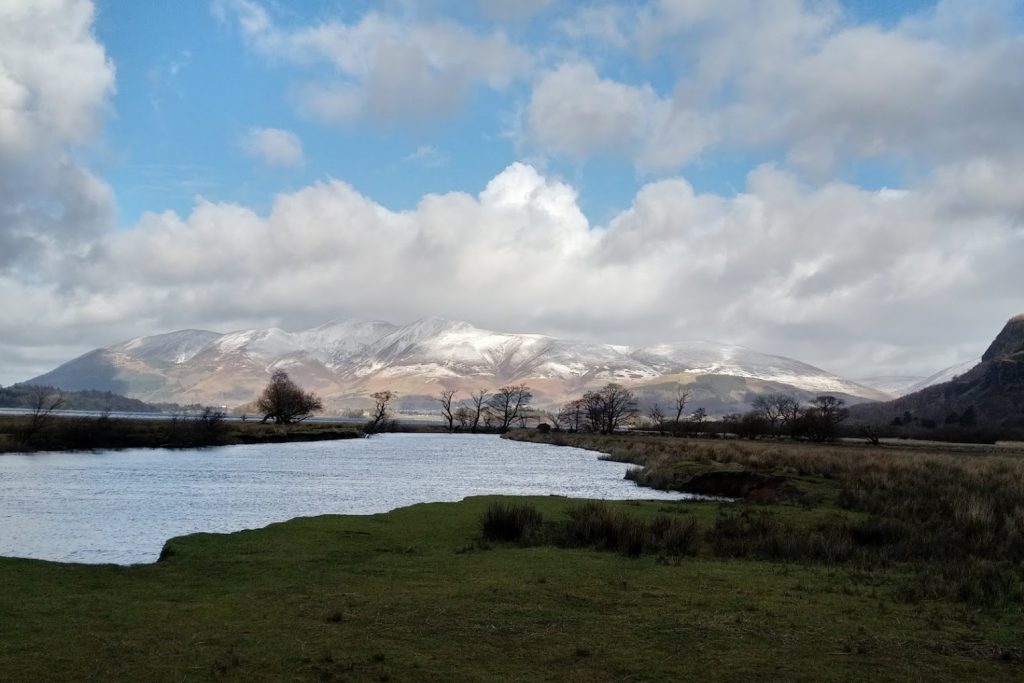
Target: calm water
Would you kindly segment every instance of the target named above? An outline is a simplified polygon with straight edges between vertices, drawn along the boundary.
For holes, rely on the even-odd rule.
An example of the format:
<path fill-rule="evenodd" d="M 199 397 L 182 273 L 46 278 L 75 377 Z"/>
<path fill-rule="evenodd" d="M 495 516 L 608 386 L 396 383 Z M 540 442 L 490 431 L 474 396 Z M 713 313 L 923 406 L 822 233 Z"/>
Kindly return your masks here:
<path fill-rule="evenodd" d="M 0 555 L 85 563 L 138 563 L 155 561 L 167 538 L 195 532 L 230 532 L 303 516 L 326 514 L 372 514 L 420 502 L 460 500 L 466 496 L 488 494 L 533 494 L 612 499 L 686 497 L 637 487 L 622 478 L 628 465 L 598 460 L 594 452 L 511 441 L 492 436 L 467 435 L 389 434 L 370 439 L 231 447 L 202 450 L 145 450 L 0 456 Z"/>

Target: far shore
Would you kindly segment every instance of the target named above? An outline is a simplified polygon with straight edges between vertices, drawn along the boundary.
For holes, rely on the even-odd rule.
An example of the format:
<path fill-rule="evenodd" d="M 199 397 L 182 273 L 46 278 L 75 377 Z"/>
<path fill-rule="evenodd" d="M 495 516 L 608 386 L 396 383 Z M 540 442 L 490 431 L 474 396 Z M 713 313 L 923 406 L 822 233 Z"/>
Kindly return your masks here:
<path fill-rule="evenodd" d="M 360 438 L 365 435 L 360 426 L 314 421 L 289 424 L 262 423 L 259 419 L 237 420 L 214 419 L 200 415 L 181 417 L 134 418 L 103 416 L 49 416 L 41 426 L 32 424 L 32 415 L 6 415 L 0 417 L 0 453 L 18 453 L 108 450 L 135 448 L 197 448 L 232 445 L 314 441 Z"/>

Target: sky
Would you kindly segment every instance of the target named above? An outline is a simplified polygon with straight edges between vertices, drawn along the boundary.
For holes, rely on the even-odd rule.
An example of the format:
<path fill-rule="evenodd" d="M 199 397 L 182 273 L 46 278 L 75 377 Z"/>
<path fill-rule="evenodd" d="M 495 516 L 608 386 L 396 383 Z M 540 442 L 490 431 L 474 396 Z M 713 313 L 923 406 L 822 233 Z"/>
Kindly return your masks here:
<path fill-rule="evenodd" d="M 480 327 L 623 344 L 712 339 L 791 357 L 849 376 L 924 375 L 979 355 L 1008 318 L 1024 311 L 1024 0 L 886 2 L 882 0 L 664 0 L 580 3 L 565 0 L 365 1 L 198 0 L 164 3 L 75 0 L 3 0 L 0 8 L 0 385 L 25 380 L 93 348 L 138 336 L 188 328 L 228 330 L 275 325 L 293 331 L 343 317 L 404 323 L 432 315 L 468 321 Z"/>

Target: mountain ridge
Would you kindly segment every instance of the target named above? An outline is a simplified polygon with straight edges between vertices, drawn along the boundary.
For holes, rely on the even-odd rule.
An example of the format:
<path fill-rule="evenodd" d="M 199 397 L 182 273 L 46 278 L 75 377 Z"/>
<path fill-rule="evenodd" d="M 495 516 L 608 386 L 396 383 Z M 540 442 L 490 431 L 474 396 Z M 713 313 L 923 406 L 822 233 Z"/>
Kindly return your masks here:
<path fill-rule="evenodd" d="M 851 411 L 851 417 L 860 422 L 903 424 L 910 422 L 934 427 L 946 424 L 956 424 L 971 427 L 1024 429 L 1024 315 L 1016 315 L 1006 323 L 977 362 L 971 361 L 951 367 L 929 379 L 945 373 L 948 381 L 938 382 L 888 402 L 856 406 Z"/>
<path fill-rule="evenodd" d="M 382 321 L 340 319 L 293 333 L 275 327 L 246 329 L 222 334 L 206 330 L 182 330 L 129 340 L 89 352 L 29 381 L 71 389 L 88 388 L 114 391 L 147 401 L 200 402 L 233 406 L 249 402 L 258 394 L 273 371 L 282 368 L 307 389 L 317 392 L 336 409 L 363 402 L 372 391 L 391 388 L 407 398 L 434 396 L 443 387 L 471 390 L 522 381 L 534 388 L 539 403 L 557 403 L 592 387 L 613 381 L 642 388 L 672 376 L 683 382 L 695 382 L 697 378 L 719 376 L 735 378 L 721 401 L 741 403 L 766 386 L 792 387 L 803 392 L 840 394 L 855 400 L 883 400 L 888 395 L 794 359 L 763 353 L 741 346 L 711 342 L 670 342 L 637 347 L 562 339 L 535 333 L 507 333 L 478 328 L 467 322 L 430 316 L 402 326 Z"/>

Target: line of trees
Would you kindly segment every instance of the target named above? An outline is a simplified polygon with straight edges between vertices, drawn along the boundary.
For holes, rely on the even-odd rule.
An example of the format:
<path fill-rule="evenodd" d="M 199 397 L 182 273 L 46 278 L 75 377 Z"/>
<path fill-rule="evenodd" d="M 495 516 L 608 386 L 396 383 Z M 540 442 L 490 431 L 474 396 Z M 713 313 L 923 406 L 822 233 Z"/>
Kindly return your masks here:
<path fill-rule="evenodd" d="M 526 384 L 512 384 L 503 386 L 492 392 L 486 389 L 481 389 L 471 392 L 468 399 L 457 404 L 454 399 L 458 392 L 454 389 L 443 389 L 437 399 L 440 405 L 442 415 L 449 431 L 469 431 L 473 433 L 481 431 L 498 431 L 504 433 L 515 425 L 524 426 L 527 419 L 535 414 L 530 408 L 533 398 L 532 390 Z"/>
<path fill-rule="evenodd" d="M 719 421 L 712 421 L 704 407 L 698 407 L 687 414 L 690 392 L 681 385 L 677 387 L 668 411 L 656 402 L 650 405 L 645 415 L 641 416 L 635 391 L 611 382 L 601 389 L 586 392 L 581 398 L 566 402 L 551 418 L 554 428 L 572 431 L 588 431 L 609 434 L 626 427 L 639 426 L 678 436 L 700 434 L 706 432 L 725 432 L 748 438 L 768 437 L 828 441 L 839 436 L 839 426 L 850 415 L 842 399 L 828 395 L 818 396 L 805 406 L 790 395 L 775 394 L 756 397 L 748 413 L 727 415 Z"/>
<path fill-rule="evenodd" d="M 802 405 L 794 397 L 783 394 L 759 396 L 753 403 L 752 410 L 744 414 L 733 414 L 725 416 L 722 421 L 724 430 L 746 438 L 757 438 L 763 436 L 801 439 L 821 442 L 834 440 L 839 434 L 839 426 L 849 415 L 844 400 L 830 395 L 819 395 L 807 405 Z"/>

